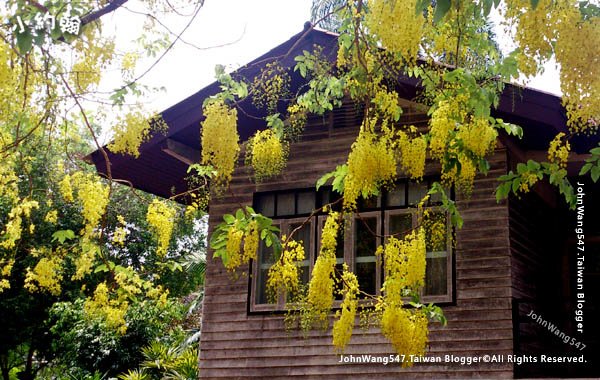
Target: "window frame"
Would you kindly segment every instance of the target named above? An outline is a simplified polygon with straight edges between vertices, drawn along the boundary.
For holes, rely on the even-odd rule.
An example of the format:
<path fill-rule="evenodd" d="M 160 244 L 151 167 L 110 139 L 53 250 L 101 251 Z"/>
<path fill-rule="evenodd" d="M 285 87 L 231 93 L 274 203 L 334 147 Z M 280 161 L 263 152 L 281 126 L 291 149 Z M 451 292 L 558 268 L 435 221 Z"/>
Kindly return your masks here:
<path fill-rule="evenodd" d="M 390 227 L 389 218 L 394 215 L 403 214 L 411 214 L 412 227 L 416 227 L 418 210 L 415 204 L 409 202 L 410 195 L 411 181 L 405 179 L 398 182 L 404 187 L 405 199 L 401 206 L 388 206 L 388 191 L 383 191 L 376 201 L 376 207 L 367 208 L 353 215 L 349 227 L 350 231 L 344 235 L 344 254 L 342 259 L 355 273 L 356 269 L 356 248 L 354 244 L 356 231 L 356 223 L 360 223 L 361 218 L 376 218 L 377 227 L 376 236 L 376 245 L 378 246 L 387 241 L 387 236 L 383 239 L 381 235 L 389 235 Z M 299 193 L 314 191 L 315 209 L 321 206 L 323 194 L 332 189 L 323 189 L 318 191 L 314 189 L 298 188 L 300 189 L 254 193 L 254 206 L 259 196 L 272 196 L 274 204 L 272 219 L 274 225 L 279 226 L 281 235 L 288 235 L 291 230 L 290 225 L 300 223 L 310 223 L 310 237 L 309 252 L 304 252 L 309 262 L 309 279 L 312 272 L 317 255 L 320 250 L 322 229 L 328 215 L 321 213 L 314 214 L 309 213 L 290 215 L 277 215 L 277 200 L 281 193 L 294 193 L 294 208 L 297 212 Z M 447 239 L 446 244 L 446 293 L 441 295 L 423 295 L 425 285 L 421 291 L 421 301 L 425 303 L 450 304 L 455 302 L 455 279 L 456 275 L 454 249 L 452 242 L 453 230 L 448 212 L 446 212 Z M 256 302 L 259 258 L 250 262 L 251 267 L 248 291 L 248 312 L 282 312 L 286 310 L 285 295 L 281 295 L 275 303 L 268 303 L 264 304 Z M 376 266 L 376 296 L 381 295 L 381 289 L 385 280 L 382 257 L 376 256 L 375 260 Z M 424 206 L 423 210 L 430 210 L 434 212 L 444 210 L 437 204 Z M 339 308 L 342 300 L 335 300 L 333 309 Z M 431 252 L 427 252 L 427 258 L 431 258 Z M 427 186 L 429 179 L 424 181 Z M 339 228 L 347 228 L 343 225 Z M 361 303 L 368 301 L 363 299 Z"/>
<path fill-rule="evenodd" d="M 259 262 L 259 256 L 255 259 L 251 260 L 251 275 L 249 287 L 249 304 L 251 312 L 277 311 L 281 311 L 285 309 L 285 294 L 280 295 L 276 303 L 257 303 L 257 289 L 260 260 Z M 284 235 L 288 235 L 291 230 L 291 224 L 308 223 L 309 225 L 310 237 L 309 252 L 305 252 L 305 258 L 307 257 L 309 269 L 309 279 L 314 265 L 312 258 L 315 256 L 315 217 L 294 217 L 296 218 L 285 219 L 273 219 L 273 225 L 278 227 L 280 230 L 280 236 Z M 256 253 L 260 256 L 260 251 Z"/>

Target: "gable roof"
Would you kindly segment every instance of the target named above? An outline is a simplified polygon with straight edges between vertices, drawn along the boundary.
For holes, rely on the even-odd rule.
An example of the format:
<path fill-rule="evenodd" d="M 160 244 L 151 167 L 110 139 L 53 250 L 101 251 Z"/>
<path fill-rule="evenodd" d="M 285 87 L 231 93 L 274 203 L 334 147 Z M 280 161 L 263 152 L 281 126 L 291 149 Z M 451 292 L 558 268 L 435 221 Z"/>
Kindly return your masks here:
<path fill-rule="evenodd" d="M 111 165 L 112 178 L 128 180 L 135 188 L 164 197 L 168 197 L 187 190 L 186 179 L 189 158 L 199 159 L 200 145 L 200 123 L 203 119 L 202 106 L 204 100 L 220 91 L 219 83 L 215 82 L 160 113 L 168 126 L 168 132 L 164 134 L 154 134 L 151 139 L 140 146 L 140 157 L 136 159 L 128 155 L 114 154 L 107 150 Z M 567 132 L 566 121 L 566 113 L 559 97 L 541 91 L 510 85 L 505 86 L 498 109 L 493 111 L 494 116 L 523 127 L 525 137 L 518 143 L 526 150 L 547 150 L 548 142 L 559 132 Z M 287 69 L 291 79 L 291 91 L 295 93 L 306 80 L 293 70 L 295 63 L 294 58 L 305 50 L 312 51 L 315 44 L 323 47 L 323 53 L 329 60 L 334 61 L 337 54 L 337 34 L 313 28 L 307 23 L 303 31 L 232 73 L 233 78 L 242 78 L 251 83 L 265 64 L 278 59 L 281 66 Z M 264 111 L 256 109 L 249 97 L 238 103 L 243 112 L 238 112 L 238 131 L 243 142 L 260 129 L 264 129 L 267 125 L 259 118 L 266 116 Z M 414 99 L 420 88 L 415 78 L 402 77 L 398 79 L 400 97 L 407 99 Z M 576 136 L 571 141 L 572 149 L 577 152 L 585 152 L 600 139 L 596 135 L 592 137 Z M 98 150 L 89 155 L 99 173 L 106 174 L 106 162 Z"/>

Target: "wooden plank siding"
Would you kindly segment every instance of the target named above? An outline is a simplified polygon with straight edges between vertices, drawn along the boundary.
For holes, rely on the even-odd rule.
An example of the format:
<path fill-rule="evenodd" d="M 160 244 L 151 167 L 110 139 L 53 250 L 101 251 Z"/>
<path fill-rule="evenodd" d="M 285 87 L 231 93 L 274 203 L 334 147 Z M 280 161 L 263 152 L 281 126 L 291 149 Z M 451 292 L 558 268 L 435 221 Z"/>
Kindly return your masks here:
<path fill-rule="evenodd" d="M 430 364 L 420 363 L 406 370 L 395 364 L 342 364 L 331 343 L 331 331 L 312 330 L 304 337 L 299 331 L 286 331 L 282 314 L 251 314 L 247 313 L 249 281 L 247 275 L 242 275 L 234 281 L 218 260 L 208 259 L 200 350 L 200 374 L 203 379 L 232 378 L 308 378 L 347 379 L 349 374 L 358 379 L 414 378 L 505 378 L 514 376 L 511 363 L 481 363 L 470 365 L 443 363 Z M 429 355 L 481 356 L 485 354 L 513 354 L 512 280 L 509 231 L 508 226 L 509 211 L 507 202 L 497 204 L 493 193 L 496 186 L 495 175 L 506 172 L 506 151 L 500 146 L 491 159 L 491 174 L 487 177 L 481 176 L 476 179 L 474 192 L 470 198 L 459 197 L 457 201 L 464 219 L 464 228 L 457 233 L 457 242 L 455 250 L 455 302 L 443 307 L 448 320 L 448 326 L 444 328 L 436 324 L 431 324 Z M 317 179 L 324 173 L 345 162 L 358 128 L 345 128 L 326 131 L 319 127 L 318 135 L 306 136 L 302 141 L 291 146 L 288 167 L 285 174 L 266 183 L 255 185 L 250 179 L 250 170 L 240 162 L 231 185 L 233 194 L 212 201 L 210 205 L 209 232 L 221 221 L 223 213 L 233 211 L 241 205 L 252 204 L 252 192 L 313 187 Z M 394 354 L 392 347 L 377 329 L 362 330 L 357 328 L 344 354 L 363 354 L 386 355 Z M 243 271 L 248 274 L 248 266 Z"/>

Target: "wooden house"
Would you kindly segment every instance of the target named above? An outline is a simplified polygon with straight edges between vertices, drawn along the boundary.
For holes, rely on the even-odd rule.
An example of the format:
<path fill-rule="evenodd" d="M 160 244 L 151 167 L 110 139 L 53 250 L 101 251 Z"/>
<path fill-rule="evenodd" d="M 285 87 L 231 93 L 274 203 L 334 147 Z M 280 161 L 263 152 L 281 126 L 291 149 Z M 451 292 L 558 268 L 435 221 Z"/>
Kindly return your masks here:
<path fill-rule="evenodd" d="M 599 140 L 595 137 L 576 137 L 571 140 L 573 150 L 569 170 L 574 182 L 580 181 L 585 209 L 585 262 L 583 291 L 578 286 L 576 213 L 568 210 L 555 188 L 540 182 L 528 196 L 496 202 L 497 177 L 530 158 L 544 160 L 549 141 L 560 131 L 566 131 L 565 112 L 558 97 L 535 90 L 507 85 L 495 116 L 524 127 L 523 140 L 501 135 L 491 158 L 489 176 L 477 176 L 471 197 L 455 196 L 465 225 L 456 232 L 456 242 L 429 254 L 425 299 L 441 305 L 449 321 L 446 327 L 431 323 L 428 357 L 440 357 L 442 362 L 418 363 L 411 368 L 401 368 L 398 364 L 360 363 L 356 360 L 383 360 L 395 352 L 376 328 L 365 330 L 356 329 L 343 359 L 333 351 L 330 331 L 311 330 L 305 338 L 300 331 L 286 331 L 281 303 L 268 303 L 263 290 L 268 259 L 264 252 L 244 270 L 248 274 L 233 280 L 219 259 L 208 259 L 199 363 L 202 378 L 355 378 L 376 379 L 401 378 L 505 378 L 539 376 L 598 376 L 599 338 L 600 222 L 595 213 L 600 210 L 598 186 L 576 176 L 588 150 Z M 324 116 L 309 117 L 302 140 L 291 145 L 286 174 L 258 184 L 251 180 L 252 174 L 241 156 L 231 184 L 231 192 L 211 200 L 209 207 L 209 232 L 222 220 L 223 214 L 235 211 L 241 205 L 250 205 L 272 217 L 284 232 L 296 226 L 299 221 L 332 195 L 327 190 L 315 191 L 315 183 L 322 174 L 345 162 L 361 122 L 360 108 L 348 102 Z M 139 159 L 110 153 L 112 177 L 127 179 L 137 188 L 165 197 L 186 189 L 185 177 L 188 164 L 199 161 L 203 99 L 220 91 L 218 83 L 214 83 L 161 113 L 169 128 L 167 135 L 158 134 L 142 146 Z M 317 44 L 333 60 L 338 42 L 335 34 L 308 28 L 235 72 L 251 81 L 265 63 L 277 58 L 289 70 L 293 91 L 304 81 L 293 69 L 295 56 Z M 413 222 L 410 206 L 424 194 L 423 183 L 400 181 L 395 189 L 384 192 L 376 202 L 363 205 L 364 215 L 372 228 L 385 232 Z M 358 271 L 361 284 L 375 292 L 381 285 L 381 270 L 374 257 L 364 249 L 379 243 L 375 238 L 365 237 L 356 223 L 345 234 L 339 257 Z M 413 100 L 419 88 L 414 79 L 401 77 L 398 91 L 404 100 L 405 112 L 400 122 L 426 126 L 427 116 Z M 307 251 L 305 274 L 311 270 L 318 247 L 322 216 L 316 216 L 300 231 Z M 249 115 L 261 115 L 248 99 L 240 103 L 238 130 L 243 141 L 266 125 Z M 544 362 L 541 357 L 584 357 L 587 363 Z M 99 172 L 106 172 L 105 162 L 97 151 L 92 156 Z M 584 350 L 563 339 L 565 335 L 588 346 Z M 582 333 L 578 331 L 575 310 L 582 310 Z M 558 336 L 547 327 L 551 323 L 564 335 Z M 584 303 L 578 301 L 578 293 L 584 292 Z M 435 168 L 430 165 L 428 171 L 431 175 Z"/>

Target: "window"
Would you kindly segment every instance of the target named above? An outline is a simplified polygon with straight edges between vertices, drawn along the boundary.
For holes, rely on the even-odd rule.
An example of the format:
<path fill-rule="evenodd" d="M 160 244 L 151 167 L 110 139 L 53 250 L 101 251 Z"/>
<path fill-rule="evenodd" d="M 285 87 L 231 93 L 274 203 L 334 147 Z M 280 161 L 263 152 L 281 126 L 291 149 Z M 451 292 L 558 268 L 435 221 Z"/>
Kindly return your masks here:
<path fill-rule="evenodd" d="M 341 271 L 343 263 L 347 264 L 357 276 L 360 288 L 369 294 L 378 294 L 385 280 L 381 259 L 375 255 L 376 248 L 383 243 L 382 236 L 386 235 L 408 233 L 417 226 L 416 205 L 428 191 L 427 182 L 417 183 L 404 181 L 396 184 L 395 188 L 384 192 L 381 196 L 359 202 L 359 211 L 345 229 L 341 229 L 338 235 L 337 256 L 337 268 Z M 323 214 L 318 214 L 311 217 L 311 213 L 322 206 L 335 200 L 335 194 L 329 189 L 322 189 L 318 192 L 313 189 L 298 190 L 263 193 L 256 193 L 254 197 L 254 206 L 257 211 L 272 218 L 283 234 L 288 235 L 298 227 L 293 239 L 303 243 L 306 257 L 301 266 L 301 282 L 307 285 L 319 248 L 321 231 L 327 216 Z M 422 298 L 424 302 L 452 302 L 453 273 L 451 241 L 451 229 L 448 217 L 438 206 L 439 198 L 432 197 L 427 205 L 433 218 L 441 222 L 447 239 L 438 239 L 434 242 L 427 240 L 427 257 L 426 280 Z M 284 306 L 285 296 L 269 304 L 266 286 L 268 270 L 274 259 L 272 250 L 261 244 L 257 259 L 252 266 L 250 305 L 250 311 L 282 310 Z"/>

